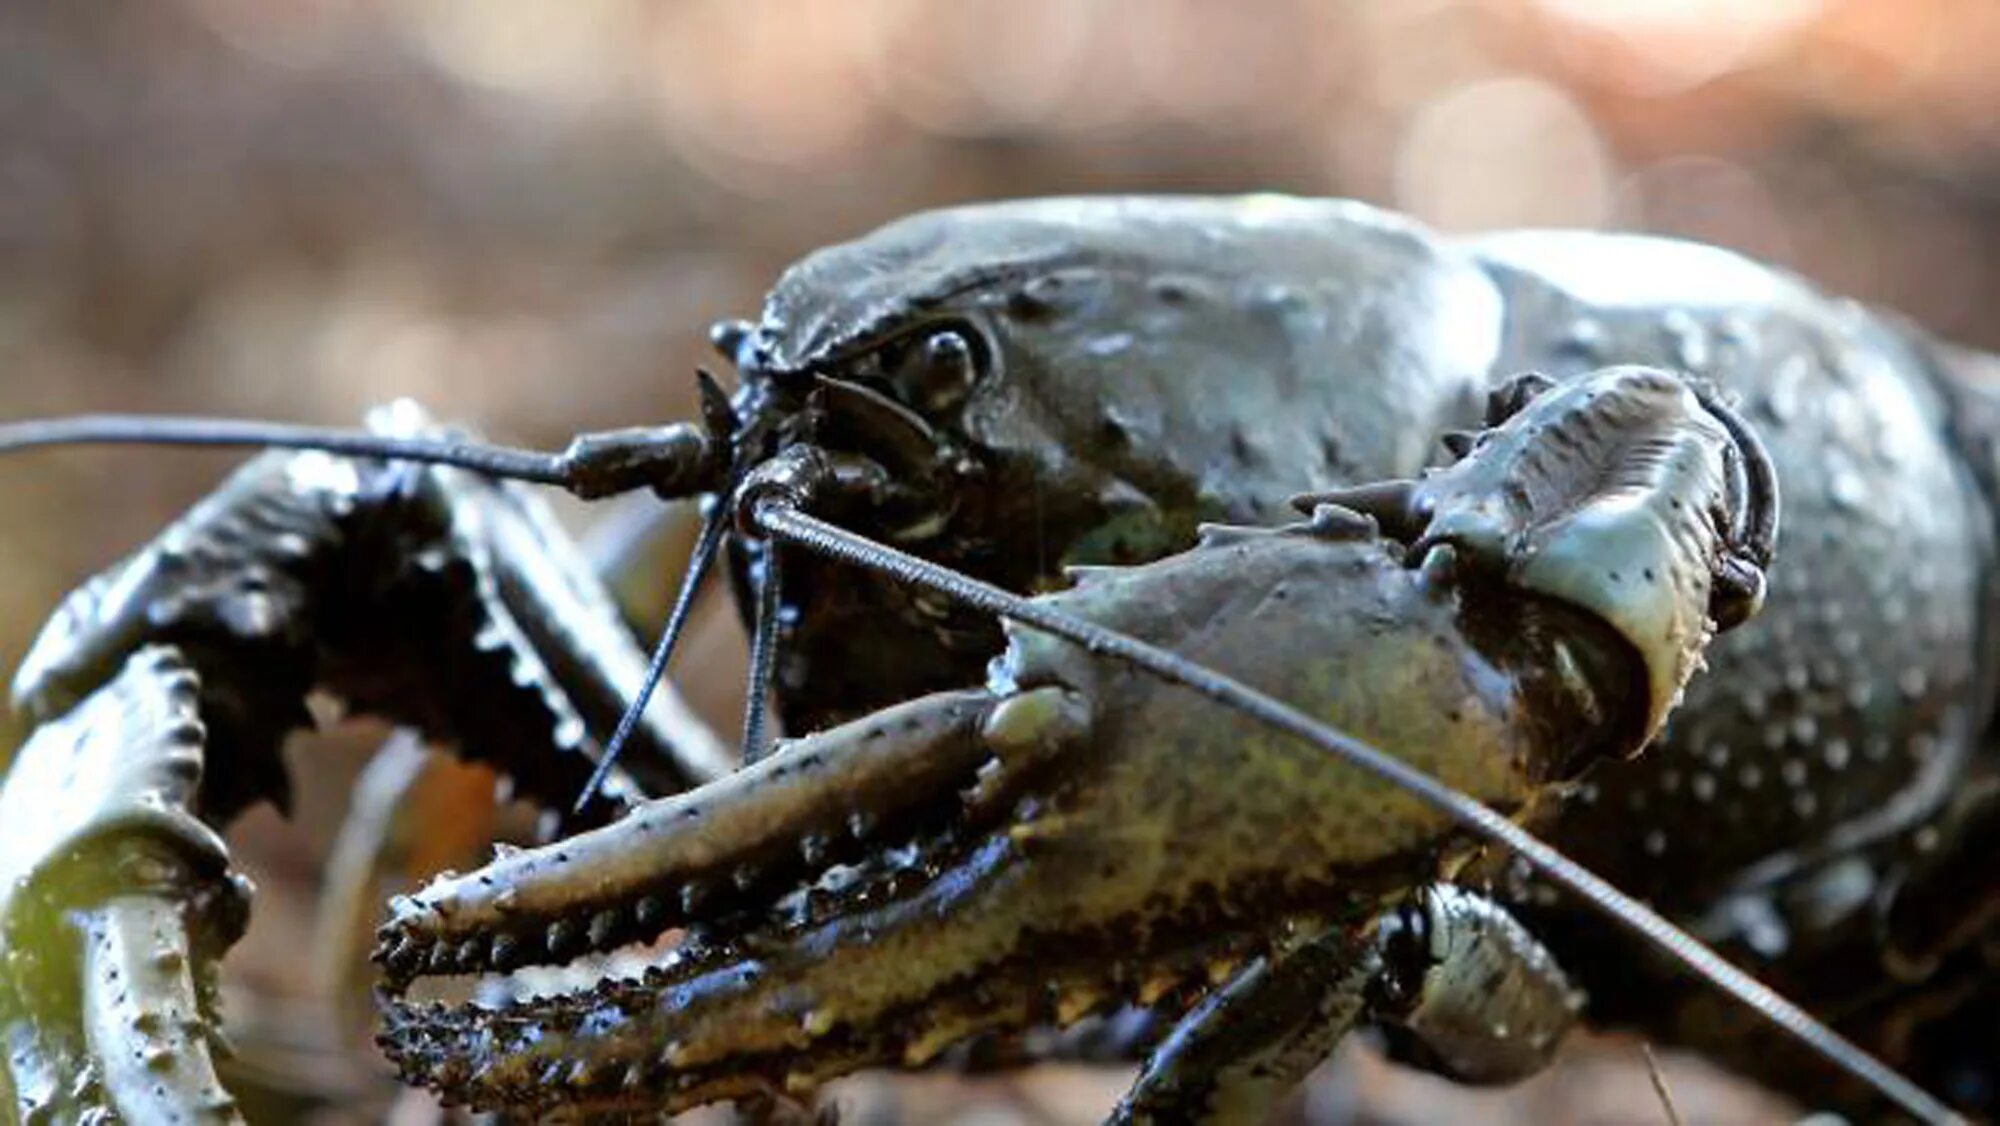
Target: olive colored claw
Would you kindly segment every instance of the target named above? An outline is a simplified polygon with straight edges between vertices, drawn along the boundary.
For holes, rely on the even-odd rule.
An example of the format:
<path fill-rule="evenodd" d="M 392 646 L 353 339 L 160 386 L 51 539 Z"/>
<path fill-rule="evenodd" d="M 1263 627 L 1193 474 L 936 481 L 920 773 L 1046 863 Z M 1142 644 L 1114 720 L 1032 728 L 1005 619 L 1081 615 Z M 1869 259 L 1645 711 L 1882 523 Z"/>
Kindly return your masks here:
<path fill-rule="evenodd" d="M 1062 1025 L 1127 1004 L 1181 1003 L 1302 931 L 1358 934 L 1409 887 L 1438 881 L 1465 855 L 1458 823 L 1405 788 L 1342 768 L 1284 735 L 1107 656 L 1116 646 L 1048 623 L 1057 616 L 1119 633 L 1321 715 L 1487 808 L 1531 817 L 1557 781 L 1644 742 L 1662 708 L 1654 683 L 1690 674 L 1681 646 L 1707 640 L 1641 633 L 1633 623 L 1702 621 L 1722 532 L 1710 510 L 1724 495 L 1726 433 L 1687 421 L 1662 374 L 1627 372 L 1534 398 L 1452 475 L 1426 478 L 1425 536 L 1451 536 L 1433 552 L 1335 510 L 1284 528 L 1205 527 L 1195 549 L 1143 567 L 1086 569 L 1010 623 L 986 690 L 928 696 L 827 730 L 705 788 L 648 805 L 616 824 L 438 882 L 397 907 L 377 951 L 397 989 L 421 975 L 557 961 L 690 925 L 680 943 L 632 977 L 603 977 L 579 991 L 455 1007 L 390 1000 L 380 1043 L 409 1080 L 480 1109 L 678 1109 L 775 1087 L 798 1092 L 860 1066 L 919 1066 L 967 1039 Z M 1402 1025 L 1463 1075 L 1489 1079 L 1534 1066 L 1575 1013 L 1566 989 L 1512 929 L 1478 912 L 1430 911 L 1424 918 L 1494 959 L 1446 948 L 1444 978 L 1429 975 L 1434 946 L 1402 960 L 1406 998 L 1360 1007 L 1357 990 L 1379 976 L 1333 964 L 1309 977 L 1341 988 L 1293 1009 L 1283 1028 L 1229 1015 L 1205 1047 L 1163 1072 L 1168 1085 L 1254 1103 L 1277 1089 L 1265 1071 L 1300 1072 L 1354 1015 Z M 1691 572 L 1631 610 L 1601 572 L 1543 569 L 1572 555 L 1610 567 L 1632 560 Z M 1501 982 L 1518 1038 L 1467 1027 L 1465 976 Z M 1679 525 L 1664 514 L 1683 493 L 1699 515 Z"/>
<path fill-rule="evenodd" d="M 376 956 L 394 989 L 437 967 L 455 971 L 508 971 L 523 965 L 565 961 L 580 954 L 656 937 L 667 928 L 813 877 L 828 864 L 857 857 L 879 838 L 936 818 L 940 798 L 955 807 L 955 791 L 976 785 L 981 766 L 994 756 L 980 733 L 993 709 L 993 698 L 981 691 L 935 696 L 785 746 L 758 763 L 691 792 L 646 804 L 616 823 L 542 848 L 511 853 L 476 873 L 442 879 L 393 905 L 391 919 L 379 930 Z M 475 943 L 473 959 L 433 966 L 438 949 L 458 950 Z"/>

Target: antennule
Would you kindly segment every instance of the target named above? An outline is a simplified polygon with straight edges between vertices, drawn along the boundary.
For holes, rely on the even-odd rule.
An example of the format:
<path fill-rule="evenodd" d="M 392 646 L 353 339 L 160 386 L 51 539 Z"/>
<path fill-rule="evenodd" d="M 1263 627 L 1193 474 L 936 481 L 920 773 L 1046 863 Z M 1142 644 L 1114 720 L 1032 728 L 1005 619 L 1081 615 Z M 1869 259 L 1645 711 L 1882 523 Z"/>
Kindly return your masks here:
<path fill-rule="evenodd" d="M 617 758 L 638 726 L 661 679 L 687 621 L 701 583 L 718 552 L 730 523 L 724 502 L 718 500 L 706 514 L 688 565 L 666 624 L 652 651 L 643 680 L 623 713 L 613 734 L 604 745 L 596 766 L 572 806 L 572 813 L 581 812 L 607 778 Z"/>

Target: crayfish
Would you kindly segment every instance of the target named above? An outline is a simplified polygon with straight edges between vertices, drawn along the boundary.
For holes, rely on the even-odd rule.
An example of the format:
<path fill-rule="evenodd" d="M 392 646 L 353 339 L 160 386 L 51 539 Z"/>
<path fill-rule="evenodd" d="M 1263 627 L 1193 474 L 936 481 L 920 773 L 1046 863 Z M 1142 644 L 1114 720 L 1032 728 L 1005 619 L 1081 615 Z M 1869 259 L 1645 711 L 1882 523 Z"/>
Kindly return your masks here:
<path fill-rule="evenodd" d="M 408 1080 L 478 1109 L 644 1113 L 813 1087 L 856 1068 L 923 1066 L 969 1046 L 1017 1063 L 1060 1053 L 1060 1032 L 1122 1009 L 1145 1016 L 1122 1050 L 1145 1063 L 1115 1120 L 1253 1122 L 1354 1026 L 1378 1028 L 1400 1058 L 1469 1082 L 1506 1082 L 1542 1067 L 1580 1013 L 1691 1044 L 1806 1095 L 1948 1119 L 1946 1105 L 1867 1054 L 1874 1051 L 1975 1109 L 1994 1054 L 1928 1055 L 1935 1028 L 1977 1045 L 1999 900 L 1980 847 L 2000 825 L 1986 743 L 1994 414 L 1966 356 L 1720 250 L 1619 236 L 1523 233 L 1456 244 L 1361 205 L 1263 198 L 1034 200 L 921 214 L 801 261 L 778 282 L 760 320 L 717 327 L 735 393 L 705 378 L 702 421 L 585 436 L 559 455 L 492 447 L 392 410 L 367 433 L 189 419 L 98 417 L 0 426 L 0 449 L 96 440 L 276 446 L 146 548 L 69 598 L 22 667 L 15 697 L 39 725 L 2 790 L 8 1068 L 23 1119 L 231 1117 L 209 1057 L 211 967 L 244 927 L 248 900 L 216 829 L 287 784 L 274 750 L 316 688 L 496 764 L 528 798 L 573 813 L 563 836 L 395 901 L 377 939 L 386 988 L 380 1045 Z M 524 484 L 709 499 L 688 578 L 650 662 Z M 699 577 L 724 553 L 752 628 L 750 702 L 736 769 L 661 680 Z M 406 1000 L 414 981 L 567 962 L 673 936 L 643 969 L 541 997 L 502 978 L 465 1005 Z M 1835 1023 L 1845 1039 L 1687 934 L 1719 944 Z"/>

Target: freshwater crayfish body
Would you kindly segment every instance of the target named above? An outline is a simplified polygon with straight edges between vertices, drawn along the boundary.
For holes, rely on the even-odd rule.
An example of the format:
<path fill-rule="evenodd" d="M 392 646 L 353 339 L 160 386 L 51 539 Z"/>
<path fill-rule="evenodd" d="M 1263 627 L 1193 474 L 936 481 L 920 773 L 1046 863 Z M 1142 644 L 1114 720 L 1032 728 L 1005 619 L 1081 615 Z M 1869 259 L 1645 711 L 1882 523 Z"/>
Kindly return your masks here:
<path fill-rule="evenodd" d="M 1848 1012 L 1865 1039 L 1938 1042 L 1939 1080 L 1987 1106 L 2000 1034 L 1987 1025 L 1910 1020 L 1926 1004 L 1970 1014 L 1990 1007 L 1992 970 L 1971 935 L 1992 931 L 1994 884 L 1948 860 L 1993 838 L 2000 765 L 1990 747 L 1998 369 L 1987 360 L 1724 250 L 1664 239 L 1583 232 L 1517 232 L 1448 241 L 1401 217 L 1349 202 L 1250 197 L 1238 199 L 1087 198 L 994 204 L 924 213 L 810 257 L 786 274 L 735 354 L 750 385 L 804 371 L 870 383 L 898 346 L 942 329 L 966 334 L 984 365 L 950 409 L 924 416 L 971 472 L 949 489 L 951 520 L 904 545 L 1025 591 L 1058 587 L 1063 564 L 1129 562 L 1187 546 L 1199 519 L 1272 522 L 1289 495 L 1412 475 L 1442 456 L 1435 436 L 1475 424 L 1489 393 L 1519 371 L 1566 380 L 1611 364 L 1643 364 L 1688 374 L 1738 405 L 1767 441 L 1786 500 L 1791 563 L 1774 568 L 1763 614 L 1713 646 L 1673 723 L 1636 763 L 1604 766 L 1579 787 L 1548 830 L 1559 843 L 1829 1011 Z M 779 704 L 804 722 L 967 674 L 982 660 L 961 621 L 928 619 L 899 592 L 842 579 L 833 598 L 802 578 Z M 1541 888 L 1518 886 L 1513 895 L 1570 946 L 1601 1016 L 1706 1047 L 1773 1082 L 1820 1094 L 1828 1077 L 1635 961 L 1591 921 L 1566 919 Z M 929 651 L 857 680 L 842 648 L 857 631 L 886 628 L 899 652 Z M 1851 993 L 1853 976 L 1888 983 Z"/>
<path fill-rule="evenodd" d="M 1145 1016 L 1111 1054 L 1149 1061 L 1114 1120 L 1253 1120 L 1354 1025 L 1379 1027 L 1400 1057 L 1469 1082 L 1506 1082 L 1544 1065 L 1587 994 L 1591 1019 L 1635 1024 L 1809 1097 L 1868 1106 L 1819 1062 L 1655 961 L 1426 805 L 1215 705 L 1031 626 L 1001 625 L 917 583 L 853 569 L 757 522 L 767 499 L 1177 654 L 1352 732 L 1537 830 L 1836 1020 L 1845 1032 L 1977 1111 L 1993 1078 L 1996 887 L 1980 848 L 2000 836 L 2000 773 L 1987 743 L 1998 401 L 1967 376 L 1981 362 L 1726 252 L 1650 238 L 1542 232 L 1454 241 L 1356 203 L 1254 197 L 1031 200 L 926 213 L 808 257 L 778 280 L 759 322 L 717 326 L 740 387 L 696 426 L 631 438 L 660 459 L 659 493 L 714 495 L 746 616 L 772 632 L 772 696 L 793 740 L 732 774 L 668 699 L 646 713 L 617 797 L 666 794 L 574 836 L 436 882 L 393 906 L 375 953 L 391 988 L 381 1043 L 407 1078 L 484 1109 L 630 1112 L 792 1092 L 866 1065 L 918 1066 L 967 1043 L 1012 1062 L 1063 1056 L 1058 1030 L 1133 1005 Z M 64 821 L 70 854 L 137 833 L 164 841 L 189 871 L 149 890 L 189 905 L 191 935 L 234 935 L 199 827 L 283 786 L 271 745 L 314 683 L 492 759 L 544 805 L 563 804 L 644 665 L 596 588 L 520 490 L 447 469 L 270 455 L 129 564 L 71 598 L 16 685 L 43 724 L 0 792 L 0 809 L 91 737 L 133 748 L 191 746 L 121 694 L 199 696 L 214 796 L 162 765 L 177 781 Z M 10 1064 L 23 1112 L 119 1104 L 122 1081 L 61 1090 L 46 1077 L 119 1046 L 68 1030 L 59 959 L 0 987 L 0 1017 L 32 1047 Z M 403 1001 L 420 977 L 511 972 L 652 941 L 679 927 L 679 944 L 637 975 L 540 998 L 501 978 L 469 1006 Z M 41 929 L 82 895 L 44 848 L 19 845 L 0 922 Z M 131 801 L 199 814 L 132 830 Z M 194 1068 L 175 1090 L 213 1102 L 213 1078 Z M 435 636 L 409 636 L 413 607 L 438 614 Z M 1779 493 L 1787 508 L 1784 559 L 1771 557 Z"/>

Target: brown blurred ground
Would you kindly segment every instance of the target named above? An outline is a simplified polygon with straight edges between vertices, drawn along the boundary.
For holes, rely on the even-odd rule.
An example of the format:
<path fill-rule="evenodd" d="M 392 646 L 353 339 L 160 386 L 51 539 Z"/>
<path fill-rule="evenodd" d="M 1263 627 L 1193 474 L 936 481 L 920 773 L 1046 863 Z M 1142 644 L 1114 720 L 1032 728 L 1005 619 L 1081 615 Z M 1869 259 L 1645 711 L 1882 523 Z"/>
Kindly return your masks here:
<path fill-rule="evenodd" d="M 574 430 L 684 415 L 709 320 L 751 311 L 774 272 L 802 251 L 922 206 L 998 196 L 1079 191 L 1283 191 L 1353 195 L 1406 209 L 1450 229 L 1552 223 L 1662 230 L 1737 246 L 1970 343 L 2000 348 L 2000 278 L 1987 264 L 2000 244 L 2000 67 L 2000 8 L 1977 0 L 1768 1 L 1552 0 L 1311 2 L 610 0 L 73 1 L 0 6 L 0 419 L 97 408 L 203 411 L 346 423 L 371 403 L 404 393 L 508 440 L 554 445 Z M 55 598 L 197 496 L 228 462 L 211 455 L 96 450 L 0 464 L 0 664 L 11 668 Z M 291 825 L 260 813 L 239 833 L 268 893 L 232 973 L 256 1020 L 312 1024 L 317 1002 L 297 964 L 319 860 L 360 751 L 346 745 L 298 749 L 303 807 Z M 1559 1084 L 1480 1103 L 1523 1121 L 1660 1121 L 1628 1044 L 1589 1055 Z M 962 1122 L 1090 1119 L 1117 1084 L 1066 1076 L 1004 1099 L 953 1092 L 945 1101 Z M 1389 1120 L 1455 1118 L 1432 1088 L 1366 1068 L 1307 1101 L 1316 1120 L 1341 1121 L 1376 1103 Z M 726 723 L 736 707 L 729 660 L 707 660 L 689 690 Z M 741 650 L 729 621 L 713 606 L 696 640 L 716 652 Z M 1687 1110 L 1716 1084 L 1674 1069 Z M 1757 1110 L 1721 1102 L 1700 1118 L 1734 1121 Z"/>

